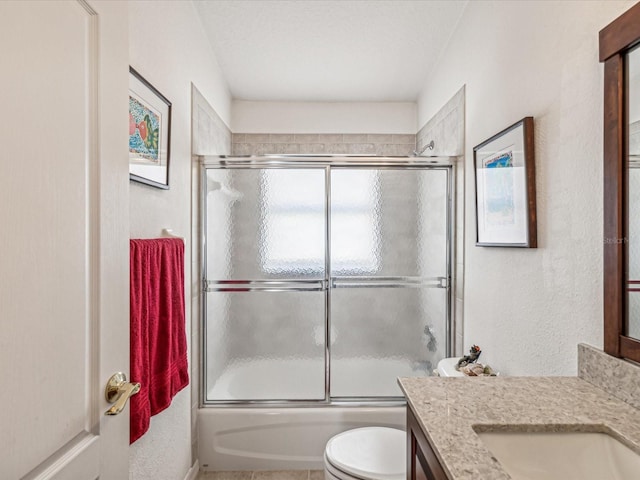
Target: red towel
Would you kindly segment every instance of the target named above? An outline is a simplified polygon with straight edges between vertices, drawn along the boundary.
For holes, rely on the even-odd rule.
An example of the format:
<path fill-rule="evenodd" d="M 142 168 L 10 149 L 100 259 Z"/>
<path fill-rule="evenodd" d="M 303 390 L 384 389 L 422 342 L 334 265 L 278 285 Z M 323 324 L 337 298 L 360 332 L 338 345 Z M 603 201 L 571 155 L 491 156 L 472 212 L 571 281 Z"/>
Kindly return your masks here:
<path fill-rule="evenodd" d="M 134 442 L 148 430 L 151 416 L 167 408 L 171 403 L 173 396 L 189 384 L 186 335 L 185 329 L 184 268 L 184 244 L 182 239 L 130 240 L 130 359 L 131 381 L 142 383 L 139 393 L 131 397 L 130 416 L 130 443 Z"/>

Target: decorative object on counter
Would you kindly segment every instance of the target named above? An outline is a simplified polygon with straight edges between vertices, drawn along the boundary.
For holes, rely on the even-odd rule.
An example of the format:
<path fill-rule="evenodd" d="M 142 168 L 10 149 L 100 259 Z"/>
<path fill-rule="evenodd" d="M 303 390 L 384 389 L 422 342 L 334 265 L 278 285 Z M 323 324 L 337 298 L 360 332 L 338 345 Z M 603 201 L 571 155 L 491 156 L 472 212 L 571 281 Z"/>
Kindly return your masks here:
<path fill-rule="evenodd" d="M 459 359 L 457 364 L 456 369 L 460 370 L 459 369 L 466 366 L 471 363 L 475 363 L 481 354 L 482 352 L 479 346 L 475 345 L 471 346 L 469 355 L 466 355 Z"/>
<path fill-rule="evenodd" d="M 129 86 L 129 171 L 131 180 L 159 188 L 169 189 L 169 167 L 171 103 L 135 70 L 130 67 Z"/>
<path fill-rule="evenodd" d="M 476 199 L 476 246 L 495 246 L 533 248 L 537 248 L 536 202 L 533 117 L 526 117 L 474 148 L 474 160 Z"/>
<path fill-rule="evenodd" d="M 460 372 L 467 376 L 497 376 L 498 374 L 488 365 L 483 365 L 479 363 L 472 363 L 458 369 Z"/>

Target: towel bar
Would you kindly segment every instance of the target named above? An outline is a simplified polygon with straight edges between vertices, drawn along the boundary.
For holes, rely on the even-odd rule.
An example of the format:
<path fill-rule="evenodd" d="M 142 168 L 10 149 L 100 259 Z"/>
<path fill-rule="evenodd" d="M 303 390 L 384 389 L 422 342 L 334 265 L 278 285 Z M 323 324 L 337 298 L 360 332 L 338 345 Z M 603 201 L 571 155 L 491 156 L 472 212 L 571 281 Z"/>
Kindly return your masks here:
<path fill-rule="evenodd" d="M 182 241 L 185 238 L 174 234 L 172 229 L 166 229 L 166 228 L 162 230 L 162 236 L 164 237 L 181 239 Z"/>

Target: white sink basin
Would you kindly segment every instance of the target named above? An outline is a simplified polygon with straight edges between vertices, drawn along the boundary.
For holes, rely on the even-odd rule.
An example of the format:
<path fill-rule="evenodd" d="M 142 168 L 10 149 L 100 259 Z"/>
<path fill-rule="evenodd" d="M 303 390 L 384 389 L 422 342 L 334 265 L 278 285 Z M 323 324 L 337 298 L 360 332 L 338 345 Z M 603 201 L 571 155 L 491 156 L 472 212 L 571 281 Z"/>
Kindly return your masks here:
<path fill-rule="evenodd" d="M 640 480 L 640 456 L 635 452 L 611 436 L 603 433 L 577 433 L 481 432 L 477 434 L 509 475 L 515 480 Z"/>

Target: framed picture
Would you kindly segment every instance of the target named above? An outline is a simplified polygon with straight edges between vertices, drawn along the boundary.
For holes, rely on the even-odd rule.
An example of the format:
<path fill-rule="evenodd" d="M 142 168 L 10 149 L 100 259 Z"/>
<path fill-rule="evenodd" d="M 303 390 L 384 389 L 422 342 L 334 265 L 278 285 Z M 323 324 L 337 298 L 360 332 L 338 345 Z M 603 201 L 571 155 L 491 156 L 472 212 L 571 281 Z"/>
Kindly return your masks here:
<path fill-rule="evenodd" d="M 129 86 L 129 171 L 131 180 L 164 189 L 169 189 L 170 130 L 171 126 L 171 103 L 136 71 L 130 67 Z"/>
<path fill-rule="evenodd" d="M 486 246 L 537 248 L 534 140 L 533 117 L 526 117 L 474 148 L 475 189 L 476 193 L 476 246 Z"/>

